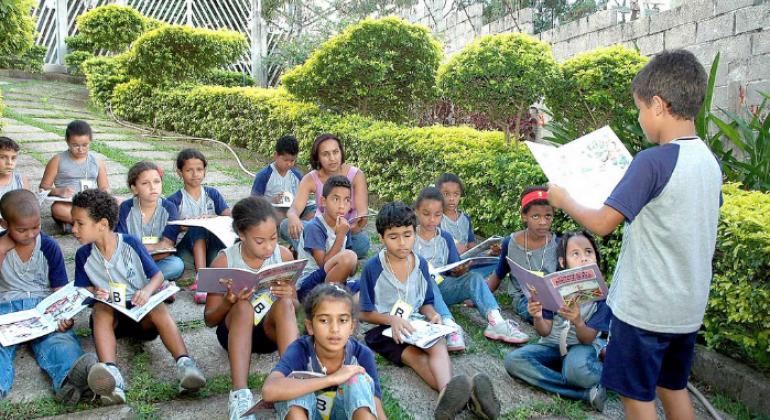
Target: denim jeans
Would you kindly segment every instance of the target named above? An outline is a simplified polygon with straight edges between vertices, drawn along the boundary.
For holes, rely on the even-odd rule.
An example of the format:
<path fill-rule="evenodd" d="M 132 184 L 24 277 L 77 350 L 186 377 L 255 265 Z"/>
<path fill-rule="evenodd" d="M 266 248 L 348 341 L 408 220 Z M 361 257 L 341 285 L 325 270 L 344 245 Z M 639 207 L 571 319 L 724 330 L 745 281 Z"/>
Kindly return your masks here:
<path fill-rule="evenodd" d="M 562 359 L 558 347 L 544 344 L 530 344 L 521 348 L 514 350 L 507 355 L 504 362 L 506 370 L 511 376 L 516 377 L 532 385 L 567 398 L 588 401 L 589 389 L 600 382 L 603 365 L 598 359 L 596 348 L 590 345 L 573 345 L 569 347 L 567 355 Z"/>
<path fill-rule="evenodd" d="M 170 255 L 156 262 L 159 269 L 162 273 L 165 280 L 170 281 L 174 281 L 178 279 L 182 276 L 184 269 L 184 261 L 179 257 L 175 255 Z"/>
<path fill-rule="evenodd" d="M 372 414 L 377 415 L 376 406 L 374 400 L 374 381 L 366 374 L 358 374 L 350 379 L 345 383 L 338 387 L 331 411 L 330 419 L 334 420 L 341 419 L 352 419 L 354 413 L 357 409 L 366 407 L 370 410 Z M 279 419 L 285 419 L 288 414 L 289 409 L 293 406 L 297 406 L 303 408 L 306 412 L 309 420 L 322 420 L 321 414 L 318 409 L 316 397 L 314 393 L 309 393 L 291 400 L 276 402 L 275 405 Z"/>
<path fill-rule="evenodd" d="M 361 232 L 351 234 L 351 250 L 356 253 L 358 259 L 364 259 L 367 257 L 370 246 L 370 240 L 365 231 L 359 231 Z M 294 239 L 289 235 L 288 224 L 288 218 L 281 221 L 279 228 L 279 236 L 290 244 L 294 250 L 298 250 L 298 239 Z M 303 224 L 303 229 L 310 222 L 305 220 L 300 220 Z"/>
<path fill-rule="evenodd" d="M 183 238 L 176 244 L 177 256 L 184 261 L 188 261 L 194 264 L 193 253 L 193 247 L 195 242 L 199 239 L 204 239 L 206 243 L 206 266 L 208 267 L 217 255 L 219 251 L 225 248 L 224 244 L 215 235 L 204 228 L 200 227 L 190 227 Z"/>
<path fill-rule="evenodd" d="M 445 276 L 444 280 L 438 287 L 445 302 L 449 305 L 460 303 L 467 299 L 471 299 L 481 315 L 485 320 L 489 311 L 499 309 L 499 306 L 483 277 L 474 271 L 469 271 L 458 277 Z"/>
<path fill-rule="evenodd" d="M 54 392 L 59 390 L 71 367 L 74 363 L 84 352 L 72 329 L 62 333 L 57 331 L 28 342 L 39 365 L 51 378 Z M 18 348 L 21 344 L 13 345 L 7 347 L 0 345 L 0 399 L 10 392 L 13 383 L 14 375 L 13 362 Z M 28 298 L 0 303 L 0 315 L 19 311 L 33 309 L 43 298 Z"/>

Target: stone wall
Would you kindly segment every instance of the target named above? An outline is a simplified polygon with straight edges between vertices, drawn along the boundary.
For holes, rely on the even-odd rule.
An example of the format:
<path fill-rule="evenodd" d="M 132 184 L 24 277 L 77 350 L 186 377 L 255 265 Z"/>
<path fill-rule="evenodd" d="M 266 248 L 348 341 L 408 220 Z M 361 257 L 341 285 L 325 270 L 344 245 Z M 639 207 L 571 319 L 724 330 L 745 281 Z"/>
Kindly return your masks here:
<path fill-rule="evenodd" d="M 683 6 L 630 22 L 621 22 L 623 16 L 612 10 L 602 11 L 533 36 L 550 43 L 557 60 L 562 61 L 579 53 L 619 43 L 638 50 L 644 55 L 653 55 L 665 49 L 684 48 L 693 52 L 709 71 L 717 51 L 722 53 L 717 75 L 714 106 L 735 110 L 744 99 L 747 104 L 754 105 L 761 103 L 760 91 L 770 93 L 770 0 L 687 0 Z M 400 15 L 409 20 L 427 25 L 443 43 L 448 55 L 460 50 L 477 36 L 511 32 L 533 33 L 533 9 L 525 9 L 503 19 L 483 25 L 480 4 L 462 9 L 453 9 L 455 3 L 442 0 L 427 0 L 414 8 L 405 10 Z"/>

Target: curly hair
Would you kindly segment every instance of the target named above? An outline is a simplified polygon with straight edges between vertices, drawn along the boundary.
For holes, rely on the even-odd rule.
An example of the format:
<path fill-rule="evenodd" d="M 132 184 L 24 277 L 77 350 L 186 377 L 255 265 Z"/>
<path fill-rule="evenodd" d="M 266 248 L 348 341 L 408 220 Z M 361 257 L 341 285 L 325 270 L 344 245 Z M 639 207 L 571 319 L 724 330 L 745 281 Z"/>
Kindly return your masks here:
<path fill-rule="evenodd" d="M 116 199 L 108 193 L 98 189 L 88 189 L 73 195 L 72 202 L 73 207 L 79 207 L 87 210 L 91 219 L 97 222 L 103 219 L 106 219 L 111 230 L 117 225 L 119 209 Z"/>

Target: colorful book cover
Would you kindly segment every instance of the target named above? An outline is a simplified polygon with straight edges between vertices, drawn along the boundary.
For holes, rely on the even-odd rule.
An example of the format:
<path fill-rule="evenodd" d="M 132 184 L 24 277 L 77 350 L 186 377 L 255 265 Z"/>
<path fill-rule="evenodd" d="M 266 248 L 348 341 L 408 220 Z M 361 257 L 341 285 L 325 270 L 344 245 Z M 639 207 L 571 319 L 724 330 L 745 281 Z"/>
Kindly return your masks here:
<path fill-rule="evenodd" d="M 264 267 L 256 272 L 249 270 L 237 268 L 202 268 L 198 270 L 197 281 L 199 291 L 211 293 L 226 293 L 228 285 L 236 292 L 245 289 L 255 288 L 255 290 L 267 288 L 271 283 L 284 282 L 295 283 L 307 263 L 306 259 L 290 261 Z"/>

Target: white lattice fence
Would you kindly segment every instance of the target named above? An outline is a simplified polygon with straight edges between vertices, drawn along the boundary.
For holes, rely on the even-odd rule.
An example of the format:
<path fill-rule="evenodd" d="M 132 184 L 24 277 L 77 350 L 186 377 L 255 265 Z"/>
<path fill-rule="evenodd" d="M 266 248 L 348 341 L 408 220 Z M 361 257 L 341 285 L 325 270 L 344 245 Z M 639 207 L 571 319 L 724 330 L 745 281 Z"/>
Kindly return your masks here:
<path fill-rule="evenodd" d="M 79 15 L 94 7 L 112 3 L 130 6 L 146 16 L 174 24 L 184 24 L 196 27 L 215 29 L 225 28 L 240 32 L 246 35 L 250 43 L 258 42 L 252 35 L 252 0 L 39 0 L 33 13 L 37 21 L 37 44 L 48 47 L 45 63 L 63 63 L 63 59 L 60 55 L 57 33 L 58 29 L 57 22 L 64 14 L 57 16 L 57 5 L 66 4 L 66 35 L 71 36 L 77 32 L 75 21 Z M 231 65 L 230 69 L 251 74 L 252 53 L 247 52 L 238 62 Z M 282 35 L 270 32 L 263 42 L 261 51 L 272 51 L 277 41 Z M 280 68 L 272 67 L 265 70 L 267 84 L 275 84 L 280 72 Z"/>

